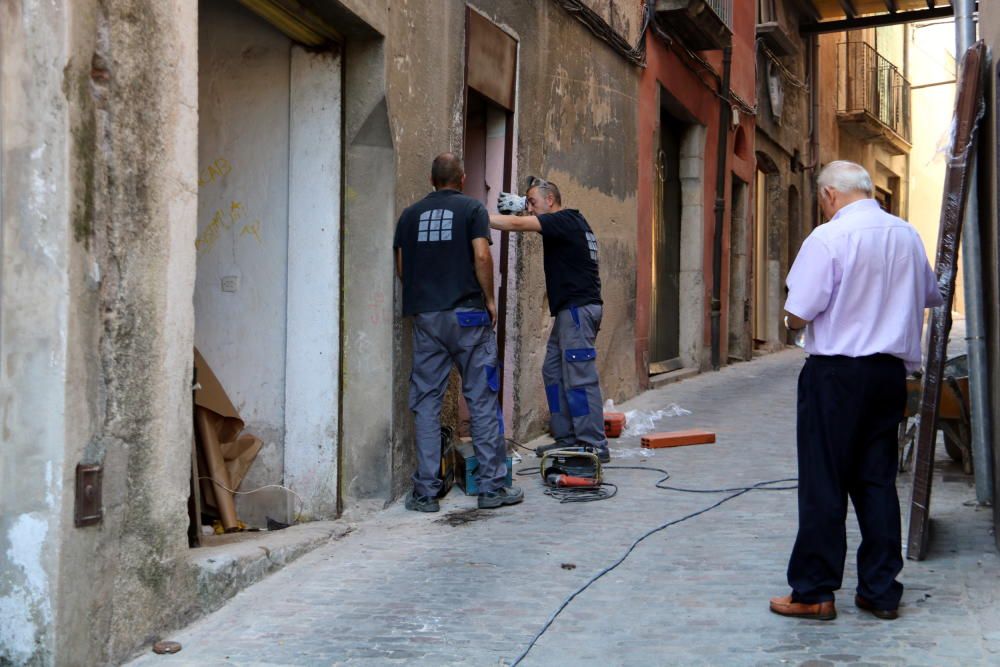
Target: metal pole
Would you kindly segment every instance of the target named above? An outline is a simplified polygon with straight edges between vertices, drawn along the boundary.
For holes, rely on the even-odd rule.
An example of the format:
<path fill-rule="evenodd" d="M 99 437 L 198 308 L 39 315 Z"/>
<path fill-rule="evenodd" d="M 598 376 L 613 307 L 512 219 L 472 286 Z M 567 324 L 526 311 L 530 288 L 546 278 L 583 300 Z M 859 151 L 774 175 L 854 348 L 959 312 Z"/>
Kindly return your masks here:
<path fill-rule="evenodd" d="M 729 127 L 731 121 L 730 90 L 732 55 L 732 46 L 726 46 L 723 51 L 723 73 L 722 77 L 717 150 L 715 220 L 713 242 L 713 281 L 710 316 L 711 338 L 711 362 L 713 370 L 719 370 L 721 363 L 720 355 L 721 349 L 721 333 L 720 329 L 721 309 L 722 237 L 724 227 L 724 217 L 725 205 Z"/>
<path fill-rule="evenodd" d="M 981 504 L 990 504 L 993 499 L 991 427 L 988 394 L 988 375 L 984 320 L 982 260 L 980 240 L 976 148 L 972 147 L 973 158 L 969 176 L 968 198 L 962 233 L 962 263 L 966 317 L 966 332 L 969 364 L 971 436 L 977 500 Z M 960 60 L 963 54 L 976 41 L 976 27 L 974 17 L 975 0 L 958 0 L 953 3 L 955 12 L 956 60 Z"/>

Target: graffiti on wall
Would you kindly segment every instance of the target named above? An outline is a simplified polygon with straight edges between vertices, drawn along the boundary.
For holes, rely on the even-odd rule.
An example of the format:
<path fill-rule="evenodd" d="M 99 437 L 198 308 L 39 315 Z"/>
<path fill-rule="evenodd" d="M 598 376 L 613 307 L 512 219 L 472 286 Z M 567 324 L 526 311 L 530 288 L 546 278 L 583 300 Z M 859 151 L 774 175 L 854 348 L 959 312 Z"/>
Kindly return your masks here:
<path fill-rule="evenodd" d="M 228 204 L 216 208 L 195 241 L 196 250 L 199 256 L 206 254 L 212 250 L 224 231 L 234 230 L 236 240 L 245 236 L 254 238 L 258 243 L 262 243 L 261 232 L 261 220 L 255 219 L 251 222 L 244 203 L 238 200 L 230 200 Z M 211 163 L 198 175 L 199 190 L 230 174 L 234 170 L 231 164 L 226 158 L 220 157 Z"/>

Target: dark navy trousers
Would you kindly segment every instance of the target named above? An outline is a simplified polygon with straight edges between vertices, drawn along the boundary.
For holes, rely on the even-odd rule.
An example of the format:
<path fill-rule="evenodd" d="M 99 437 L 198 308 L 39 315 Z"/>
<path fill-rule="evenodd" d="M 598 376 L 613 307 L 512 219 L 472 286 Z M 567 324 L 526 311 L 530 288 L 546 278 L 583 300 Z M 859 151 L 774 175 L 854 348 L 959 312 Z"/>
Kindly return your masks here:
<path fill-rule="evenodd" d="M 862 540 L 857 553 L 858 593 L 879 609 L 897 609 L 904 587 L 895 579 L 903 567 L 899 502 L 895 486 L 897 466 L 897 428 L 902 418 L 906 399 L 905 368 L 902 359 L 882 354 L 863 357 L 809 356 L 799 376 L 797 405 L 798 497 L 799 526 L 787 573 L 794 600 L 809 603 L 834 599 L 834 592 L 841 587 L 847 547 L 846 538 L 847 499 L 851 499 L 858 519 Z"/>

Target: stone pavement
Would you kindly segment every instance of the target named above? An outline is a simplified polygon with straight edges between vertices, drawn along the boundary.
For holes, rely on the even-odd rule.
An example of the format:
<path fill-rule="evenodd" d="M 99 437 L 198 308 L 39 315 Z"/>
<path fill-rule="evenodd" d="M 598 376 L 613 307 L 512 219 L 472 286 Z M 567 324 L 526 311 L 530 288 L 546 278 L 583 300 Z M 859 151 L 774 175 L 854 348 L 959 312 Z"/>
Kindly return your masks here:
<path fill-rule="evenodd" d="M 543 494 L 537 477 L 521 477 L 527 500 L 520 506 L 489 512 L 474 511 L 474 500 L 453 489 L 439 514 L 411 514 L 398 503 L 361 523 L 350 536 L 316 550 L 233 598 L 223 609 L 168 637 L 184 644 L 181 653 L 169 656 L 142 655 L 136 665 L 510 665 L 566 597 L 615 560 L 645 531 L 713 504 L 728 494 L 688 494 L 654 489 L 655 472 L 611 469 L 606 476 L 620 487 L 616 497 L 603 502 L 561 505 Z M 785 568 L 796 530 L 795 491 L 755 491 L 736 498 L 707 513 L 650 536 L 619 566 L 572 601 L 524 659 L 523 665 L 979 665 L 1000 664 L 1000 561 L 993 545 L 991 510 L 974 507 L 975 491 L 959 467 L 942 458 L 932 493 L 933 545 L 927 561 L 907 561 L 901 578 L 906 587 L 899 621 L 880 621 L 853 608 L 854 566 L 851 553 L 835 622 L 792 620 L 768 613 L 768 597 L 786 593 Z M 717 431 L 718 443 L 640 454 L 637 438 L 613 441 L 613 463 L 668 468 L 673 485 L 704 488 L 734 487 L 795 475 L 794 422 L 795 381 L 804 355 L 790 349 L 646 393 L 620 408 L 650 410 L 676 403 L 693 414 L 663 419 L 661 429 L 703 427 Z M 859 543 L 853 516 L 847 529 L 851 552 Z M 900 497 L 908 508 L 909 475 L 900 478 Z M 532 467 L 536 460 L 530 455 L 521 467 Z"/>

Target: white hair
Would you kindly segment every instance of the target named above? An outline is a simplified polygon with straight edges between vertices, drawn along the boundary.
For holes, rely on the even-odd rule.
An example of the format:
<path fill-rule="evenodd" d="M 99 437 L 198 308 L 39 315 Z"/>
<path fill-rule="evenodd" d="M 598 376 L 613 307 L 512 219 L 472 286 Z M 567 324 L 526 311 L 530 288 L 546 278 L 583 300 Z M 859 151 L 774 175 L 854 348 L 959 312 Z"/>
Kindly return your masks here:
<path fill-rule="evenodd" d="M 830 187 L 842 193 L 862 192 L 871 197 L 874 189 L 870 175 L 865 168 L 854 162 L 839 160 L 831 162 L 822 169 L 817 179 L 818 188 Z"/>

